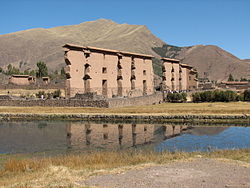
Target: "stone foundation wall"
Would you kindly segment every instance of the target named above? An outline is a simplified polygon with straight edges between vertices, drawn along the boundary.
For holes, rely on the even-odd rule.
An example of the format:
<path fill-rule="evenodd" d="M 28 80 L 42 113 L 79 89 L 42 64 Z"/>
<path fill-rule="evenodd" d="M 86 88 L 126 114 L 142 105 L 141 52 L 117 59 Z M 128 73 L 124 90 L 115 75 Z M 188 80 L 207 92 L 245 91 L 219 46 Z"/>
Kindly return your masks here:
<path fill-rule="evenodd" d="M 105 100 L 86 100 L 68 99 L 59 99 L 35 100 L 6 100 L 2 99 L 4 100 L 0 100 L 0 106 L 44 106 L 63 107 L 96 107 L 107 108 L 108 106 L 108 102 Z"/>
<path fill-rule="evenodd" d="M 110 108 L 128 106 L 143 105 L 160 104 L 163 100 L 162 93 L 156 93 L 156 94 L 145 96 L 130 98 L 124 98 L 102 99 L 52 99 L 48 99 L 44 100 L 40 99 L 31 99 L 27 100 L 15 99 L 0 99 L 0 106 L 44 106 L 65 107 L 96 107 L 105 108 L 112 107 Z"/>
<path fill-rule="evenodd" d="M 109 107 L 113 108 L 114 107 L 132 106 L 149 105 L 162 103 L 163 99 L 163 94 L 161 92 L 150 95 L 137 97 L 129 98 L 116 98 L 108 99 L 109 105 Z"/>
<path fill-rule="evenodd" d="M 197 125 L 210 125 L 214 126 L 218 125 L 223 126 L 250 126 L 250 116 L 246 115 L 120 115 L 116 114 L 112 115 L 106 114 L 24 114 L 0 113 L 0 121 L 19 120 L 78 120 L 90 122 L 107 123 L 122 123 L 120 124 L 129 123 L 153 123 L 182 124 L 194 126 Z"/>

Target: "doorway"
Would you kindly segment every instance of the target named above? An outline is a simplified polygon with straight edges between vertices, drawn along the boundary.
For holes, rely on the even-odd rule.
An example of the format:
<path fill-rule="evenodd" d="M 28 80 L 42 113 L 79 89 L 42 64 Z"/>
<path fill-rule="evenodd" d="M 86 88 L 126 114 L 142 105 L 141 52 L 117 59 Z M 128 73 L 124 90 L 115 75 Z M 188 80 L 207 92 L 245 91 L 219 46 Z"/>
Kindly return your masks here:
<path fill-rule="evenodd" d="M 102 80 L 102 95 L 106 97 L 107 97 L 108 90 L 107 85 L 107 80 Z"/>

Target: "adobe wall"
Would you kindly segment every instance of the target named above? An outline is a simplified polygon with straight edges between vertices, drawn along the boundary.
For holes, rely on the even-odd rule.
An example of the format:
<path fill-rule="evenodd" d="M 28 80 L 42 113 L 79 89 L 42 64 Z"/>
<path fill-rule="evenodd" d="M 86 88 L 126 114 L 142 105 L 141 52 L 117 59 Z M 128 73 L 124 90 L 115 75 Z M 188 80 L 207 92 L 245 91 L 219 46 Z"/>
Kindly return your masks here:
<path fill-rule="evenodd" d="M 124 96 L 128 96 L 130 95 L 131 87 L 131 77 L 132 73 L 131 68 L 132 61 L 131 57 L 125 56 L 124 57 L 123 56 L 121 60 L 120 58 L 120 62 L 122 67 L 122 80 L 121 80 L 123 88 L 122 93 Z"/>
<path fill-rule="evenodd" d="M 93 53 L 93 51 L 88 59 L 90 65 L 91 65 L 89 74 L 91 78 L 90 83 L 90 88 L 91 92 L 97 92 L 97 95 L 102 95 L 102 85 L 104 80 L 106 80 L 107 84 L 107 97 L 110 98 L 114 95 L 117 95 L 117 70 L 118 56 L 109 54 L 97 53 Z M 106 72 L 102 73 L 104 68 L 106 68 Z"/>
<path fill-rule="evenodd" d="M 198 82 L 194 79 L 196 79 L 196 74 L 192 73 L 192 70 L 188 69 L 187 73 L 188 72 L 187 78 L 188 80 L 188 90 L 193 90 L 197 89 L 198 86 Z"/>
<path fill-rule="evenodd" d="M 188 79 L 187 74 L 188 76 L 187 72 L 187 68 L 183 67 L 181 67 L 182 71 L 181 76 L 181 83 L 182 85 L 180 89 L 183 90 L 188 90 Z"/>
<path fill-rule="evenodd" d="M 70 80 L 69 78 L 66 82 L 66 86 L 70 88 L 67 88 L 67 94 L 70 96 L 74 96 L 74 94 L 79 93 L 83 93 L 84 91 L 83 84 L 84 86 L 83 78 L 84 72 L 83 74 L 84 69 L 84 65 L 83 61 L 85 61 L 84 53 L 81 51 L 75 51 L 71 50 L 73 51 L 69 51 L 65 54 L 65 58 L 69 64 L 65 67 L 65 71 L 67 75 L 67 72 L 70 76 Z M 70 62 L 75 62 L 73 63 Z"/>
<path fill-rule="evenodd" d="M 164 69 L 163 74 L 164 80 L 163 78 L 164 90 L 172 90 L 172 84 L 171 80 L 172 76 L 172 71 L 171 73 L 172 69 L 172 63 L 166 62 L 163 63 Z"/>
<path fill-rule="evenodd" d="M 29 85 L 30 83 L 27 77 L 11 77 L 9 81 L 10 83 L 18 85 Z"/>
<path fill-rule="evenodd" d="M 143 75 L 143 79 L 146 80 L 147 80 L 147 95 L 150 95 L 154 93 L 154 73 L 152 64 L 152 60 L 146 59 L 145 58 L 144 63 L 143 65 L 144 69 L 142 69 L 146 71 L 146 75 Z"/>
<path fill-rule="evenodd" d="M 181 91 L 186 90 L 193 90 L 197 89 L 196 70 L 192 67 L 188 65 L 184 64 L 180 64 L 180 61 L 176 59 L 166 58 L 162 58 L 163 68 L 163 90 Z"/>
<path fill-rule="evenodd" d="M 152 94 L 154 90 L 153 80 L 154 76 L 151 57 L 125 52 L 121 52 L 110 50 L 90 48 L 87 50 L 83 47 L 76 47 L 72 46 L 65 48 L 65 61 L 67 65 L 65 68 L 67 79 L 66 83 L 67 89 L 67 97 L 74 97 L 76 93 L 96 92 L 98 95 L 102 95 L 108 98 L 119 96 L 130 96 L 132 97 Z M 133 88 L 131 79 L 134 74 L 135 78 L 133 80 L 134 86 Z M 133 63 L 135 68 L 132 70 L 132 64 Z"/>
<path fill-rule="evenodd" d="M 173 76 L 174 74 L 174 86 L 173 90 L 179 90 L 179 70 L 180 66 L 179 63 L 172 63 L 172 64 L 174 71 Z"/>
<path fill-rule="evenodd" d="M 165 61 L 163 63 L 164 69 L 163 74 L 165 81 L 164 79 L 163 83 L 165 87 L 164 89 L 167 90 L 178 90 L 180 89 L 179 85 L 180 87 L 180 66 L 179 62 L 175 62 Z"/>

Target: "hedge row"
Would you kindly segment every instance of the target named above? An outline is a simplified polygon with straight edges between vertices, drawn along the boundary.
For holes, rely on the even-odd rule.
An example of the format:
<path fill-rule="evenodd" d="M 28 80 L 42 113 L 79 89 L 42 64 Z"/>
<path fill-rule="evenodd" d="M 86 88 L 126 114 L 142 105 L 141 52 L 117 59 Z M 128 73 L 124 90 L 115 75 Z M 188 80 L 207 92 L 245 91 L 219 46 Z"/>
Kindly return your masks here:
<path fill-rule="evenodd" d="M 167 93 L 167 94 L 164 100 L 167 102 L 183 102 L 187 101 L 187 94 L 185 93 Z"/>
<path fill-rule="evenodd" d="M 212 91 L 207 91 L 194 93 L 192 94 L 192 98 L 193 102 L 223 102 L 240 101 L 250 101 L 250 90 L 245 90 L 243 94 L 237 94 L 236 92 L 232 91 L 225 91 L 216 90 Z"/>

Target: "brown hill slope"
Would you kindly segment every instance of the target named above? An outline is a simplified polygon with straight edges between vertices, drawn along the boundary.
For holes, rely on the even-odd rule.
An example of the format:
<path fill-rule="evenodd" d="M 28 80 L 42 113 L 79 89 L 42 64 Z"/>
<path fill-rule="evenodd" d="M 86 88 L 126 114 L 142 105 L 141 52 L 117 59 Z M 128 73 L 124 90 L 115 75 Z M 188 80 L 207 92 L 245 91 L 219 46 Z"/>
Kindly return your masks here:
<path fill-rule="evenodd" d="M 156 55 L 150 47 L 161 46 L 165 43 L 156 37 L 148 30 L 146 26 L 122 24 L 118 24 L 110 20 L 101 19 L 99 20 L 82 23 L 78 25 L 66 26 L 58 27 L 47 29 L 38 28 L 36 29 L 27 30 L 0 36 L 0 66 L 5 67 L 10 63 L 19 66 L 19 61 L 27 62 L 26 67 L 34 67 L 36 62 L 40 60 L 45 61 L 49 67 L 54 69 L 64 65 L 62 46 L 66 43 L 71 43 L 89 45 L 113 49 L 125 50 L 129 51 Z"/>
<path fill-rule="evenodd" d="M 206 46 L 200 45 L 189 47 L 178 47 L 168 45 L 151 33 L 146 26 L 138 25 L 118 24 L 110 20 L 100 19 L 95 21 L 85 22 L 78 25 L 64 26 L 47 29 L 39 28 L 12 33 L 0 36 L 0 67 L 6 67 L 9 63 L 20 67 L 20 61 L 27 62 L 22 64 L 23 69 L 34 68 L 37 61 L 41 60 L 47 63 L 48 66 L 53 69 L 58 69 L 64 65 L 62 46 L 66 43 L 72 43 L 84 45 L 89 45 L 99 47 L 136 52 L 154 55 L 158 57 L 163 56 L 183 59 L 183 63 L 191 64 L 197 68 L 201 76 L 207 71 L 211 80 L 225 80 L 231 72 L 236 78 L 245 77 L 250 78 L 249 72 L 250 68 L 250 63 L 246 60 L 241 60 L 229 53 L 216 46 Z"/>
<path fill-rule="evenodd" d="M 250 64 L 245 60 L 241 60 L 228 52 L 216 46 L 210 45 L 199 45 L 188 47 L 180 47 L 165 45 L 161 48 L 153 48 L 155 52 L 162 56 L 177 58 L 182 60 L 182 63 L 189 64 L 197 68 L 199 73 L 199 77 L 203 77 L 205 72 L 207 71 L 209 79 L 214 80 L 227 80 L 230 73 L 236 78 L 240 79 L 241 77 L 250 78 Z"/>
<path fill-rule="evenodd" d="M 210 79 L 217 80 L 227 80 L 230 73 L 236 78 L 240 79 L 241 77 L 245 77 L 250 78 L 250 64 L 244 62 L 231 54 L 216 46 L 208 45 L 206 46 L 194 46 L 189 49 L 185 50 L 184 55 L 182 55 L 183 60 L 186 64 L 190 64 L 197 68 L 198 69 L 200 74 L 204 74 L 204 72 L 208 72 L 209 76 Z"/>

